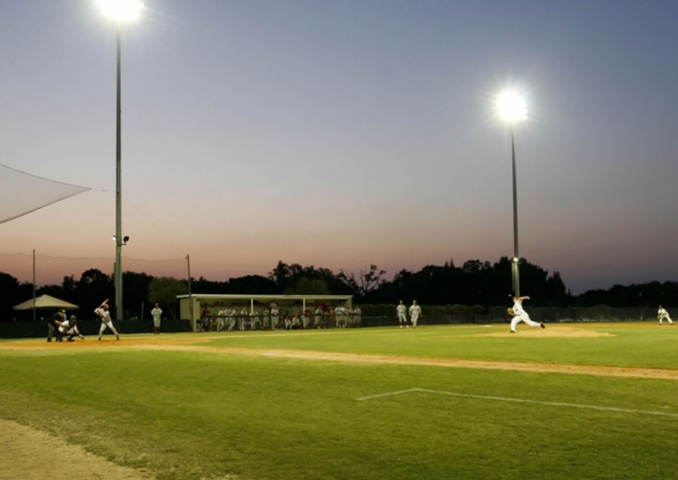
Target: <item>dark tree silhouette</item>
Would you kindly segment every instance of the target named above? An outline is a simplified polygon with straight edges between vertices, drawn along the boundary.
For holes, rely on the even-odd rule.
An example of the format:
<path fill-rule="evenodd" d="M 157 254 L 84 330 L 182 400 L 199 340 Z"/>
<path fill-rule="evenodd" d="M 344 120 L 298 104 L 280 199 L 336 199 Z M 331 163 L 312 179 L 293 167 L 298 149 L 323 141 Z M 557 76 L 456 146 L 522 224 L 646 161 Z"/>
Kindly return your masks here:
<path fill-rule="evenodd" d="M 278 262 L 267 277 L 252 275 L 231 279 L 227 282 L 211 281 L 202 277 L 192 281 L 192 292 L 207 294 L 281 294 L 285 292 L 324 292 L 337 295 L 353 295 L 356 303 L 383 304 L 395 305 L 400 299 L 407 303 L 416 300 L 425 305 L 463 305 L 472 306 L 509 305 L 511 301 L 511 259 L 502 257 L 495 263 L 473 259 L 456 268 L 452 259 L 441 266 L 429 265 L 416 272 L 402 270 L 396 273 L 390 281 L 384 279 L 386 272 L 373 264 L 360 272 L 358 277 L 340 270 L 336 275 L 331 269 Z M 670 308 L 678 305 L 678 282 L 651 282 L 646 284 L 625 286 L 615 285 L 607 290 L 591 290 L 574 297 L 570 295 L 559 272 L 552 273 L 524 259 L 520 263 L 521 293 L 532 297 L 531 306 L 585 306 L 606 305 L 612 307 L 656 307 L 660 304 Z M 113 298 L 114 292 L 112 278 L 96 269 L 88 269 L 76 281 L 73 276 L 64 277 L 61 285 L 45 285 L 36 290 L 38 295 L 46 293 L 79 305 L 81 319 L 93 319 L 92 312 L 104 298 Z M 0 307 L 1 321 L 9 321 L 13 318 L 23 319 L 19 313 L 11 311 L 13 306 L 32 297 L 32 284 L 21 284 L 11 275 L 0 272 Z M 139 316 L 142 301 L 146 300 L 153 277 L 143 273 L 125 272 L 123 277 L 126 312 L 124 317 Z"/>

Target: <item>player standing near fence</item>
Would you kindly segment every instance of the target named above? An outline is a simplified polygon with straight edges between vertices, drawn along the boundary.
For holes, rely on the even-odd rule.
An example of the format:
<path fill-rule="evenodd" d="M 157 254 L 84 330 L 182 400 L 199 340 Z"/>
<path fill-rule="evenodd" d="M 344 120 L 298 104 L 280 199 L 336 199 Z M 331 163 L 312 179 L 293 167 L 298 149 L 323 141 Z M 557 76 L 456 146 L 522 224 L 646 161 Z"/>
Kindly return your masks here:
<path fill-rule="evenodd" d="M 409 328 L 409 326 L 407 323 L 407 307 L 404 305 L 402 300 L 401 300 L 396 308 L 396 312 L 400 328 L 403 328 L 403 324 Z"/>
<path fill-rule="evenodd" d="M 418 318 L 423 317 L 421 308 L 418 304 L 416 300 L 415 300 L 409 309 L 410 320 L 414 329 L 415 328 L 417 327 Z"/>
<path fill-rule="evenodd" d="M 673 322 L 669 315 L 669 313 L 664 309 L 662 305 L 659 305 L 659 307 L 657 317 L 658 321 L 661 326 L 663 324 L 663 320 L 667 320 L 671 326 L 672 324 L 673 326 Z"/>
<path fill-rule="evenodd" d="M 509 313 L 514 315 L 512 319 L 510 329 L 510 333 L 516 333 L 516 327 L 518 323 L 523 322 L 532 327 L 538 327 L 545 328 L 545 324 L 532 321 L 529 316 L 524 310 L 521 303 L 525 300 L 530 300 L 530 296 L 524 296 L 522 297 L 513 297 L 514 304 Z"/>
<path fill-rule="evenodd" d="M 107 299 L 94 311 L 101 321 L 101 324 L 98 339 L 100 341 L 102 340 L 102 336 L 106 328 L 109 328 L 116 336 L 117 340 L 120 339 L 118 331 L 113 326 L 109 310 L 108 299 Z"/>
<path fill-rule="evenodd" d="M 162 315 L 163 311 L 159 308 L 159 304 L 155 302 L 155 307 L 151 310 L 151 314 L 153 319 L 154 328 L 154 332 L 155 334 L 159 334 L 161 322 Z"/>

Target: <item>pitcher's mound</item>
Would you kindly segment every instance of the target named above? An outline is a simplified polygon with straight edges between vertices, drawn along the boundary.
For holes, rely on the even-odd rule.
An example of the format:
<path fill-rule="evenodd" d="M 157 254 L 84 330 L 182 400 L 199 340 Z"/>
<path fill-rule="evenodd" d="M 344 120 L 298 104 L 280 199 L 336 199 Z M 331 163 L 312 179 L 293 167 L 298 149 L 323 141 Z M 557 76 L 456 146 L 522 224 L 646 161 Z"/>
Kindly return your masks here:
<path fill-rule="evenodd" d="M 542 329 L 537 327 L 530 327 L 519 325 L 516 333 L 510 333 L 507 324 L 505 332 L 497 333 L 480 334 L 476 336 L 491 337 L 519 337 L 542 338 L 583 338 L 606 337 L 612 337 L 617 336 L 612 334 L 604 332 L 600 332 L 587 329 L 565 326 L 552 326 L 546 323 L 546 328 Z"/>

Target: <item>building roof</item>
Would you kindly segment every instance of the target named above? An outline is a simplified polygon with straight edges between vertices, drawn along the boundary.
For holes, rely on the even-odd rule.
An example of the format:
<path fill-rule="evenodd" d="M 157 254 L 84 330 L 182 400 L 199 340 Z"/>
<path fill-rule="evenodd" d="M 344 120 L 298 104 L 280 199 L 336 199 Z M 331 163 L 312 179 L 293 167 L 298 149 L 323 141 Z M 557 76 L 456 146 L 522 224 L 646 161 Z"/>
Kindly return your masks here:
<path fill-rule="evenodd" d="M 191 297 L 200 301 L 211 300 L 257 300 L 262 301 L 285 300 L 315 300 L 319 301 L 324 300 L 349 300 L 353 298 L 353 295 L 288 295 L 242 294 L 186 294 L 182 295 L 178 295 L 176 299 L 187 299 Z"/>

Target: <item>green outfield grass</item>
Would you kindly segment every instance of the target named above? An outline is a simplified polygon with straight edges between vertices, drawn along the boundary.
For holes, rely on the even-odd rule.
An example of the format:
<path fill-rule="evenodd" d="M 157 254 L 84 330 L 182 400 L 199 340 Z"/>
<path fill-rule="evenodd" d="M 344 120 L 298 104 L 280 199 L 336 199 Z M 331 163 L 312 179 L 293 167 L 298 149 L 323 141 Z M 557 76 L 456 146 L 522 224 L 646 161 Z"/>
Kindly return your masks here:
<path fill-rule="evenodd" d="M 433 357 L 509 361 L 532 361 L 550 363 L 673 368 L 678 366 L 678 327 L 658 326 L 654 323 L 638 323 L 634 324 L 575 324 L 551 325 L 548 330 L 562 328 L 605 333 L 611 336 L 586 338 L 521 337 L 520 333 L 530 331 L 529 327 L 519 326 L 519 334 L 515 336 L 487 337 L 488 334 L 506 333 L 509 325 L 475 326 L 439 326 L 421 327 L 417 329 L 380 328 L 300 332 L 294 336 L 285 331 L 267 332 L 252 332 L 248 335 L 234 334 L 224 335 L 222 340 L 212 340 L 210 345 L 271 349 L 281 348 L 286 349 L 372 354 L 404 355 L 418 357 Z"/>
<path fill-rule="evenodd" d="M 104 348 L 89 348 L 74 344 L 51 344 L 32 349 L 2 349 L 2 345 L 28 345 L 31 341 L 0 341 L 0 417 L 50 432 L 122 465 L 151 470 L 160 479 L 504 479 L 632 479 L 673 478 L 678 455 L 672 443 L 678 429 L 678 381 L 600 376 L 297 359 L 220 353 L 222 347 L 275 350 L 286 349 L 424 357 L 667 368 L 678 366 L 678 326 L 596 324 L 568 326 L 614 334 L 596 338 L 487 337 L 482 334 L 504 331 L 504 326 L 439 326 L 405 330 L 385 328 L 296 332 L 249 332 L 234 334 L 174 334 L 148 338 L 169 343 L 166 350 L 146 350 L 138 338 L 106 343 Z M 198 347 L 190 351 L 171 350 L 173 341 L 189 337 Z"/>

